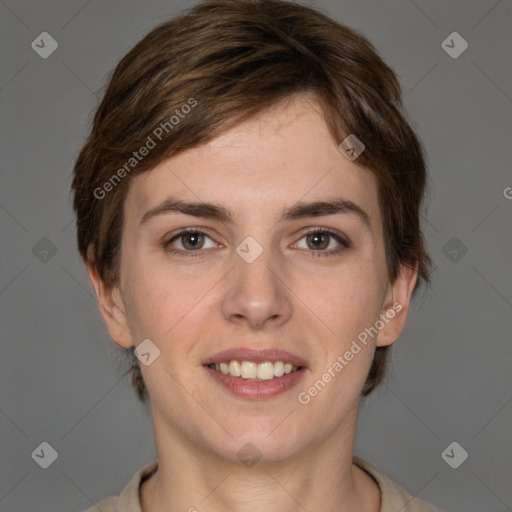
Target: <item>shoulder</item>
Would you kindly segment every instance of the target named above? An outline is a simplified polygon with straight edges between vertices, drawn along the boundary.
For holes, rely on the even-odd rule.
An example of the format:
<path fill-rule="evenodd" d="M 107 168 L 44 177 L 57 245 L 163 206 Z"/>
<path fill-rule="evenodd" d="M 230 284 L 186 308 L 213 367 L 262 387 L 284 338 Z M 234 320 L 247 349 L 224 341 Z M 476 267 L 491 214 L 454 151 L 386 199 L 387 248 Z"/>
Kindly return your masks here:
<path fill-rule="evenodd" d="M 84 512 L 98 512 L 98 510 L 102 512 L 117 512 L 117 508 L 118 498 L 117 496 L 111 496 L 94 505 L 90 508 Z"/>
<path fill-rule="evenodd" d="M 140 497 L 139 492 L 141 483 L 150 476 L 157 470 L 158 461 L 154 461 L 139 469 L 118 496 L 111 496 L 94 505 L 84 512 L 116 512 L 120 511 L 125 512 L 141 512 Z"/>
<path fill-rule="evenodd" d="M 399 510 L 401 512 L 441 512 L 439 509 L 428 503 L 412 496 L 404 489 L 397 484 L 374 466 L 360 457 L 354 456 L 353 463 L 362 469 L 372 477 L 379 487 L 381 494 L 381 508 L 380 512 L 395 512 Z"/>

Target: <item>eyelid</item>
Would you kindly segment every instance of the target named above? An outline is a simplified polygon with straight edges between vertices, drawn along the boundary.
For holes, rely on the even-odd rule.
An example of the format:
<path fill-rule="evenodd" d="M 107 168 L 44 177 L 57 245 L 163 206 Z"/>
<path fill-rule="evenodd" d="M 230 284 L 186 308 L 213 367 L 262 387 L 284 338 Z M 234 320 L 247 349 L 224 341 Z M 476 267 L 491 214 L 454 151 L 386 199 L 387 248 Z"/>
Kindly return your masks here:
<path fill-rule="evenodd" d="M 213 239 L 212 233 L 209 228 L 201 227 L 189 227 L 185 228 L 179 228 L 179 229 L 167 234 L 164 239 L 168 242 L 174 239 L 179 237 L 181 235 L 188 233 L 198 233 L 206 235 Z"/>
<path fill-rule="evenodd" d="M 319 233 L 324 233 L 339 237 L 341 238 L 349 244 L 350 243 L 349 239 L 345 234 L 341 232 L 336 229 L 320 226 L 316 226 L 312 227 L 304 228 L 304 230 L 299 231 L 301 238 L 306 235 L 310 234 Z"/>

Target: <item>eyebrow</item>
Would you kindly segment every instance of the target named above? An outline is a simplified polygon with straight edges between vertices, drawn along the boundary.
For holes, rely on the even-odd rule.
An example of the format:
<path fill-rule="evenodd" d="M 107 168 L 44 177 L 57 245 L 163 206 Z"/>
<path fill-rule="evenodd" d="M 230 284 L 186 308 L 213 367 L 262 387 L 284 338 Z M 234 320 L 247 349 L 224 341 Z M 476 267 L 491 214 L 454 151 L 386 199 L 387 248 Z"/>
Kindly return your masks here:
<path fill-rule="evenodd" d="M 310 203 L 299 202 L 291 207 L 284 210 L 281 214 L 278 222 L 305 218 L 339 214 L 348 214 L 356 216 L 364 225 L 367 229 L 371 230 L 371 222 L 368 214 L 360 207 L 351 201 L 340 198 L 330 199 L 330 200 L 310 202 Z M 231 211 L 220 205 L 212 203 L 202 202 L 186 202 L 175 199 L 167 199 L 157 206 L 147 211 L 142 217 L 140 224 L 146 223 L 151 219 L 160 215 L 175 212 L 200 218 L 216 220 L 226 223 L 233 223 L 233 215 Z"/>

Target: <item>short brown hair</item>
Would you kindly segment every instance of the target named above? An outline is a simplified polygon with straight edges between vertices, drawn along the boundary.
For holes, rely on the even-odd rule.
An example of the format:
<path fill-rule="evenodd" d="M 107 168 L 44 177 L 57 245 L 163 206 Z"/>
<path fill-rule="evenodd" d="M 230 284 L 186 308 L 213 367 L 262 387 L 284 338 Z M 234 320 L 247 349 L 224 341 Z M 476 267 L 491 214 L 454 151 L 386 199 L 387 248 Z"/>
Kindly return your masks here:
<path fill-rule="evenodd" d="M 92 259 L 103 281 L 112 286 L 119 280 L 120 239 L 122 230 L 124 200 L 132 177 L 151 169 L 163 160 L 212 139 L 223 131 L 296 93 L 313 93 L 318 101 L 332 137 L 340 142 L 353 133 L 367 146 L 356 162 L 371 170 L 377 178 L 389 280 L 395 280 L 402 265 L 418 264 L 417 286 L 429 280 L 430 260 L 425 248 L 420 226 L 420 212 L 426 184 L 426 167 L 421 144 L 403 113 L 400 87 L 395 73 L 378 55 L 370 42 L 356 31 L 307 6 L 283 0 L 209 0 L 198 4 L 186 13 L 161 24 L 149 32 L 118 64 L 110 78 L 100 105 L 95 113 L 91 132 L 76 161 L 72 186 L 77 223 L 78 247 L 83 260 Z M 380 383 L 385 374 L 388 347 L 377 347 L 362 394 L 367 395 Z M 140 399 L 145 400 L 147 391 L 132 348 L 131 361 L 132 382 Z M 143 159 L 134 159 L 133 153 L 148 144 L 150 138 L 155 144 Z M 156 141 L 156 127 L 165 127 L 166 136 Z"/>

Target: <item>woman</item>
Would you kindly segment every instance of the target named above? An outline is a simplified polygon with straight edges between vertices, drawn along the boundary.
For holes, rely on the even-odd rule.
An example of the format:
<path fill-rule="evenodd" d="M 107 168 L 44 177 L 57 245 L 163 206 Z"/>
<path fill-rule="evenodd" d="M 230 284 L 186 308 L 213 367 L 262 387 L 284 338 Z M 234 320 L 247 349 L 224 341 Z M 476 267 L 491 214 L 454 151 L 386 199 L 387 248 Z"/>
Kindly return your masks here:
<path fill-rule="evenodd" d="M 156 27 L 121 60 L 113 74 L 94 118 L 92 131 L 75 164 L 73 186 L 79 249 L 85 262 L 112 340 L 132 354 L 132 382 L 140 399 L 150 398 L 158 460 L 140 469 L 119 496 L 106 499 L 90 510 L 138 512 L 183 511 L 306 511 L 425 512 L 437 509 L 413 497 L 367 462 L 353 455 L 360 396 L 367 396 L 384 378 L 388 349 L 404 329 L 412 293 L 428 279 L 429 263 L 418 220 L 427 175 L 420 143 L 402 114 L 397 78 L 364 37 L 308 7 L 284 1 L 214 0 L 199 4 L 184 15 Z"/>

